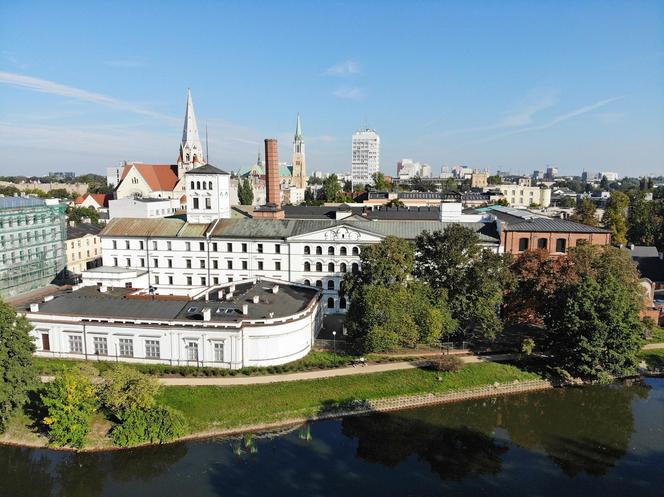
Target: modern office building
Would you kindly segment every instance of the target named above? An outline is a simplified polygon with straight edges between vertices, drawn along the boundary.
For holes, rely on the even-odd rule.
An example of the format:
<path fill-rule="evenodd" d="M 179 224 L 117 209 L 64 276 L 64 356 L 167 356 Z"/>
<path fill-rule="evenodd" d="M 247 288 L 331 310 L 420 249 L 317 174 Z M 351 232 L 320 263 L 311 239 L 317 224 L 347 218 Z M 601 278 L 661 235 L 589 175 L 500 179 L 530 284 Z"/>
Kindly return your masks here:
<path fill-rule="evenodd" d="M 352 184 L 369 184 L 373 183 L 372 174 L 379 172 L 380 164 L 380 138 L 374 129 L 361 129 L 354 133 L 352 137 Z"/>
<path fill-rule="evenodd" d="M 56 199 L 45 199 L 22 197 L 0 197 L 0 296 L 9 297 L 46 286 L 58 277 L 65 268 L 66 260 L 65 252 L 66 226 L 65 206 Z"/>

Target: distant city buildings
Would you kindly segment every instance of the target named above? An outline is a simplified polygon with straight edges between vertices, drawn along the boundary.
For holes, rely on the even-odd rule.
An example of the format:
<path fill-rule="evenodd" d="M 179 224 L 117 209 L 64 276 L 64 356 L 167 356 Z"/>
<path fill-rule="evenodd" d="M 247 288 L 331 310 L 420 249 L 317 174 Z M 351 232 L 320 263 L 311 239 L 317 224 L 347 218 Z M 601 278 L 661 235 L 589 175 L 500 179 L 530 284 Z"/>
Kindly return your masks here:
<path fill-rule="evenodd" d="M 422 164 L 419 162 L 415 162 L 411 159 L 403 159 L 397 162 L 397 177 L 400 179 L 411 179 L 416 177 L 427 178 L 432 177 L 432 170 L 430 166 L 426 164 Z"/>
<path fill-rule="evenodd" d="M 352 135 L 352 184 L 373 184 L 372 174 L 379 172 L 380 164 L 380 138 L 374 129 L 360 129 Z"/>
<path fill-rule="evenodd" d="M 551 166 L 547 167 L 546 172 L 544 175 L 544 180 L 549 181 L 554 181 L 556 177 L 558 174 L 558 170 L 556 167 Z"/>
<path fill-rule="evenodd" d="M 49 177 L 50 177 L 57 180 L 64 180 L 73 179 L 77 176 L 74 172 L 49 172 Z"/>
<path fill-rule="evenodd" d="M 511 207 L 528 207 L 532 205 L 538 205 L 542 207 L 548 207 L 551 203 L 551 189 L 542 187 L 518 184 L 502 184 L 497 186 Z"/>
<path fill-rule="evenodd" d="M 599 174 L 599 178 L 600 180 L 604 177 L 606 177 L 609 182 L 613 182 L 618 180 L 619 176 L 617 172 L 604 171 Z"/>

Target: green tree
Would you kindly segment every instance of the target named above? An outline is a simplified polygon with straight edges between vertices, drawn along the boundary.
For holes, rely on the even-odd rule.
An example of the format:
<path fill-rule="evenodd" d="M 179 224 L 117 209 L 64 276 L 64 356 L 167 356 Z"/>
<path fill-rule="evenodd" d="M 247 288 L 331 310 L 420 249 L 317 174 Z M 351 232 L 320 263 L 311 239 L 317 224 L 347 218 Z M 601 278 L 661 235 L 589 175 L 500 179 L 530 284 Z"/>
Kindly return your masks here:
<path fill-rule="evenodd" d="M 339 180 L 336 174 L 332 174 L 323 180 L 323 200 L 326 202 L 334 202 L 338 195 L 341 191 L 341 187 L 339 183 Z"/>
<path fill-rule="evenodd" d="M 89 219 L 92 224 L 99 224 L 100 215 L 98 211 L 92 207 L 75 207 L 69 206 L 67 209 L 68 220 L 76 223 L 80 223 L 87 219 Z"/>
<path fill-rule="evenodd" d="M 133 409 L 128 411 L 122 423 L 114 427 L 109 435 L 115 444 L 124 447 L 147 443 L 163 443 L 172 441 L 186 434 L 188 429 L 186 420 L 181 413 L 169 407 L 157 406 L 147 408 Z"/>
<path fill-rule="evenodd" d="M 617 244 L 627 244 L 627 212 L 629 204 L 629 198 L 625 193 L 618 191 L 614 191 L 611 195 L 602 218 L 602 222 L 604 226 L 612 231 L 612 241 Z"/>
<path fill-rule="evenodd" d="M 387 236 L 380 243 L 365 246 L 360 254 L 360 263 L 361 271 L 355 274 L 348 273 L 344 282 L 348 290 L 361 285 L 382 285 L 403 284 L 410 278 L 414 268 L 415 255 L 413 245 L 405 239 L 393 236 Z"/>
<path fill-rule="evenodd" d="M 238 198 L 241 205 L 252 205 L 254 198 L 253 189 L 250 182 L 248 178 L 244 178 L 244 179 L 238 182 Z"/>
<path fill-rule="evenodd" d="M 41 395 L 41 401 L 47 413 L 43 420 L 44 425 L 46 426 L 51 443 L 57 446 L 68 446 L 79 448 L 83 446 L 90 429 L 91 420 L 98 407 L 98 402 L 96 389 L 88 376 L 78 369 L 72 369 L 65 372 L 47 385 Z"/>
<path fill-rule="evenodd" d="M 576 206 L 574 211 L 569 220 L 591 226 L 597 226 L 599 223 L 596 214 L 596 205 L 588 198 L 583 198 Z"/>
<path fill-rule="evenodd" d="M 159 384 L 155 378 L 142 373 L 133 368 L 123 365 L 117 365 L 103 373 L 103 382 L 99 391 L 99 396 L 103 405 L 117 419 L 122 420 L 128 412 L 133 410 L 148 409 L 155 405 L 155 396 L 159 389 Z"/>
<path fill-rule="evenodd" d="M 600 189 L 603 191 L 608 191 L 609 189 L 609 183 L 608 178 L 604 175 L 603 175 L 600 182 Z"/>
<path fill-rule="evenodd" d="M 376 172 L 371 175 L 372 179 L 374 188 L 378 191 L 389 191 L 390 187 L 389 183 L 386 181 L 384 173 L 380 172 Z"/>
<path fill-rule="evenodd" d="M 489 176 L 487 179 L 488 184 L 493 185 L 500 185 L 502 182 L 502 180 L 500 176 L 498 175 L 491 175 L 493 176 Z"/>
<path fill-rule="evenodd" d="M 32 355 L 35 348 L 29 333 L 32 327 L 24 316 L 18 316 L 14 309 L 9 305 L 0 300 L 0 434 L 5 430 L 7 421 L 14 412 L 25 404 L 28 398 L 28 393 L 37 383 L 36 373 L 34 368 Z"/>
<path fill-rule="evenodd" d="M 397 198 L 393 198 L 388 202 L 385 205 L 386 208 L 395 207 L 401 208 L 405 207 L 405 205 L 402 201 Z"/>
<path fill-rule="evenodd" d="M 483 335 L 487 337 L 493 337 L 503 329 L 498 313 L 503 297 L 503 293 L 511 281 L 505 257 L 481 248 L 479 237 L 472 229 L 453 223 L 443 231 L 423 232 L 416 240 L 416 258 L 414 274 L 435 290 L 444 290 L 447 294 L 452 315 L 458 322 L 465 335 Z"/>
<path fill-rule="evenodd" d="M 659 239 L 661 239 L 664 228 L 664 211 L 661 206 L 664 204 L 646 200 L 644 192 L 635 192 L 630 197 L 630 201 L 628 217 L 628 230 L 627 237 L 630 243 L 648 246 L 656 245 Z"/>
<path fill-rule="evenodd" d="M 577 203 L 575 198 L 568 196 L 563 196 L 558 203 L 559 208 L 575 208 Z"/>

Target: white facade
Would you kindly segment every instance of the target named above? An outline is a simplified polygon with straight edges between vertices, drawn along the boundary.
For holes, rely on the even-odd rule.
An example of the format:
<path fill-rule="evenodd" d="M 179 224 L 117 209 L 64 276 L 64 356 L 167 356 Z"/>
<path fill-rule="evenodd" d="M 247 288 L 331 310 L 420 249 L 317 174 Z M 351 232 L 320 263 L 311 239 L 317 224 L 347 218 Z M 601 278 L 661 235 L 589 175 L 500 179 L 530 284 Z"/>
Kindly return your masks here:
<path fill-rule="evenodd" d="M 353 184 L 369 184 L 373 183 L 372 174 L 379 172 L 380 156 L 380 137 L 373 129 L 361 129 L 354 133 L 352 137 L 352 180 Z"/>
<path fill-rule="evenodd" d="M 206 165 L 195 169 L 185 174 L 185 180 L 187 195 L 187 218 L 190 223 L 210 223 L 218 219 L 225 219 L 230 218 L 230 175 L 210 165 Z"/>
<path fill-rule="evenodd" d="M 127 197 L 109 201 L 109 219 L 118 218 L 161 218 L 174 215 L 181 206 L 180 200 L 167 198 L 160 199 L 148 198 L 138 198 Z"/>
<path fill-rule="evenodd" d="M 430 178 L 432 175 L 432 171 L 430 166 L 426 164 L 422 164 L 418 162 L 414 162 L 410 159 L 403 159 L 397 163 L 397 174 L 400 179 L 411 179 L 415 177 Z"/>
<path fill-rule="evenodd" d="M 551 202 L 551 189 L 538 187 L 516 185 L 514 184 L 505 184 L 497 186 L 511 207 L 528 207 L 532 204 L 537 204 L 544 208 L 550 206 Z"/>
<path fill-rule="evenodd" d="M 618 173 L 614 172 L 605 171 L 598 174 L 600 181 L 602 177 L 606 177 L 609 182 L 613 182 L 618 180 L 620 178 L 619 177 Z"/>

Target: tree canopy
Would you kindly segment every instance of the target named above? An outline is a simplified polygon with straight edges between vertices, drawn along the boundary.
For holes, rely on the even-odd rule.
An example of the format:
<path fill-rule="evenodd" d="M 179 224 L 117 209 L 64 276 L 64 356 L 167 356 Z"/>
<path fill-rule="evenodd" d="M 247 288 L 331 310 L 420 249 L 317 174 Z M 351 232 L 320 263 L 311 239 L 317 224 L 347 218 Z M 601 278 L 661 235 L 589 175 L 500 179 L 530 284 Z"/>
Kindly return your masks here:
<path fill-rule="evenodd" d="M 625 193 L 618 191 L 614 191 L 611 195 L 602 218 L 603 225 L 612 232 L 612 242 L 618 244 L 627 244 L 627 212 L 629 204 L 629 198 Z"/>
<path fill-rule="evenodd" d="M 238 198 L 241 205 L 252 205 L 254 199 L 254 195 L 252 186 L 248 178 L 244 178 L 238 182 Z"/>
<path fill-rule="evenodd" d="M 596 206 L 588 197 L 584 198 L 577 204 L 573 213 L 570 217 L 570 220 L 591 226 L 597 226 L 599 222 L 596 216 Z"/>

